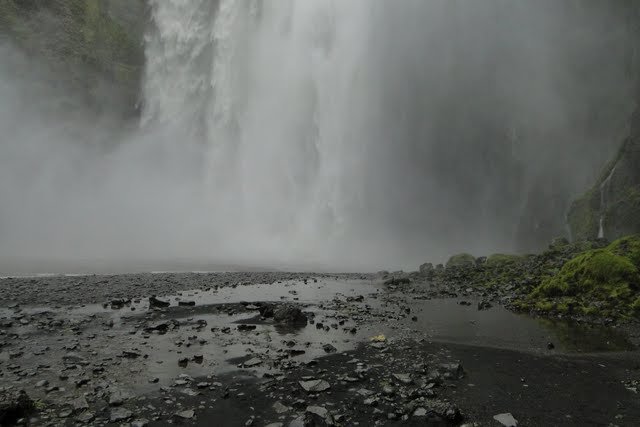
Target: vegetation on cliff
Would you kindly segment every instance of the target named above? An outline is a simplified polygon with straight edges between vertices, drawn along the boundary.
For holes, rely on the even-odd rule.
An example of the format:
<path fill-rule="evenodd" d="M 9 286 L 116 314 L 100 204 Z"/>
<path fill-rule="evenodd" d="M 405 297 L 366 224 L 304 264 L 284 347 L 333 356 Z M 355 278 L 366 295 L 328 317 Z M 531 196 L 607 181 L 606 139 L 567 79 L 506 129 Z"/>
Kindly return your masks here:
<path fill-rule="evenodd" d="M 83 94 L 92 105 L 102 105 L 118 91 L 120 96 L 119 103 L 124 103 L 123 109 L 133 109 L 137 100 L 144 59 L 142 36 L 144 29 L 145 1 L 133 0 L 124 3 L 114 0 L 0 0 L 0 35 L 53 70 L 52 76 L 71 89 Z"/>

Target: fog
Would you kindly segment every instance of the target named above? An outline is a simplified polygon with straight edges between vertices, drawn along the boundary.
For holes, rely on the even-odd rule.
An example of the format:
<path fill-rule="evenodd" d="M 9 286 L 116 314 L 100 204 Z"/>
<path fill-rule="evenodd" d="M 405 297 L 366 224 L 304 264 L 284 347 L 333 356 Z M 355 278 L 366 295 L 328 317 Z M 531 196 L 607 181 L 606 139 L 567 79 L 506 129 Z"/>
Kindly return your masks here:
<path fill-rule="evenodd" d="M 84 107 L 80 95 L 68 92 L 42 59 L 24 55 L 6 39 L 0 45 L 0 266 L 1 272 L 116 271 L 263 267 L 308 270 L 363 270 L 415 268 L 424 261 L 441 262 L 454 252 L 481 254 L 534 249 L 563 231 L 562 216 L 572 197 L 587 188 L 621 141 L 632 104 L 628 38 L 623 12 L 598 2 L 515 1 L 317 0 L 265 2 L 254 1 L 150 0 L 152 18 L 145 39 L 146 68 L 140 93 L 141 118 L 123 122 L 118 112 L 96 111 Z"/>

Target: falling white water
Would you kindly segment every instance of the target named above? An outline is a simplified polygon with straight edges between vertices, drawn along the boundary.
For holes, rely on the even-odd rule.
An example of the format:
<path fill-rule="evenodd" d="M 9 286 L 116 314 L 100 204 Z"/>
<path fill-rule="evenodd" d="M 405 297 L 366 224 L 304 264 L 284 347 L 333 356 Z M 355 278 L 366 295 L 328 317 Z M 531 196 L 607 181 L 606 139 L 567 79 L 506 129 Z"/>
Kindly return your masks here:
<path fill-rule="evenodd" d="M 605 238 L 604 226 L 604 222 L 607 205 L 607 199 L 606 197 L 609 190 L 610 183 L 616 169 L 615 165 L 607 177 L 600 186 L 600 212 L 599 225 L 598 238 Z"/>
<path fill-rule="evenodd" d="M 154 28 L 147 39 L 144 127 L 165 126 L 178 134 L 197 139 L 206 149 L 203 178 L 211 206 L 211 222 L 220 225 L 219 236 L 227 230 L 257 241 L 268 240 L 269 247 L 281 249 L 285 245 L 292 254 L 306 250 L 318 252 L 313 246 L 343 239 L 348 216 L 362 207 L 358 192 L 365 178 L 361 173 L 368 140 L 352 136 L 360 125 L 351 118 L 355 110 L 364 106 L 353 101 L 366 102 L 362 56 L 367 45 L 369 15 L 373 11 L 367 1 L 282 1 L 272 2 L 223 0 L 218 3 L 209 1 L 151 0 Z"/>

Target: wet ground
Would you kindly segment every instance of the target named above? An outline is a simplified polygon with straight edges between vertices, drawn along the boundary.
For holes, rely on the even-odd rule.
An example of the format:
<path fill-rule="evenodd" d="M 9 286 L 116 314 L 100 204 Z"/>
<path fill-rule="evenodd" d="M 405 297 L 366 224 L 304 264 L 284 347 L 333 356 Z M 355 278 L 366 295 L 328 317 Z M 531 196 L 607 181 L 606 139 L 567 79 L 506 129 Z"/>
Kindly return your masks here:
<path fill-rule="evenodd" d="M 591 326 L 563 320 L 537 319 L 511 312 L 472 294 L 450 298 L 426 287 L 419 293 L 385 285 L 374 276 L 318 276 L 271 273 L 175 274 L 2 279 L 0 283 L 0 389 L 6 391 L 25 389 L 39 410 L 23 421 L 36 425 L 146 425 L 268 425 L 275 422 L 285 425 L 422 425 L 428 421 L 440 425 L 502 425 L 492 417 L 510 412 L 521 425 L 639 425 L 640 401 L 637 388 L 640 377 L 640 356 L 629 337 L 617 328 Z M 278 312 L 300 310 L 303 320 L 294 317 L 278 319 Z M 158 295 L 153 305 L 148 297 Z"/>

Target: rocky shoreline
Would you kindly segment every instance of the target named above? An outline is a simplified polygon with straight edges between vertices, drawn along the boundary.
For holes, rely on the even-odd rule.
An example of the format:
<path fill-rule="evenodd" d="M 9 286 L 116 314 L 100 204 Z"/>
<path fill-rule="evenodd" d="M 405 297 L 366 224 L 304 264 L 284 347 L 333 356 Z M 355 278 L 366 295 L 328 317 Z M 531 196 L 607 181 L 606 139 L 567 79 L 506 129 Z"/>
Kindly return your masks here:
<path fill-rule="evenodd" d="M 531 318 L 504 310 L 523 293 L 515 287 L 487 287 L 473 281 L 480 270 L 449 266 L 443 269 L 423 267 L 421 272 L 341 275 L 320 275 L 285 273 L 175 273 L 102 276 L 63 276 L 36 278 L 7 278 L 0 280 L 0 394 L 7 403 L 2 411 L 2 425 L 212 425 L 300 426 L 327 425 L 510 425 L 512 417 L 522 425 L 583 425 L 588 420 L 611 425 L 634 425 L 640 418 L 638 397 L 637 328 L 633 323 L 610 322 L 599 331 L 588 328 L 576 332 L 569 320 L 551 329 Z M 558 399 L 580 391 L 582 402 L 560 404 Z M 616 399 L 604 403 L 599 396 L 604 390 Z M 578 335 L 578 344 L 568 341 Z M 511 333 L 504 325 L 513 324 Z"/>

